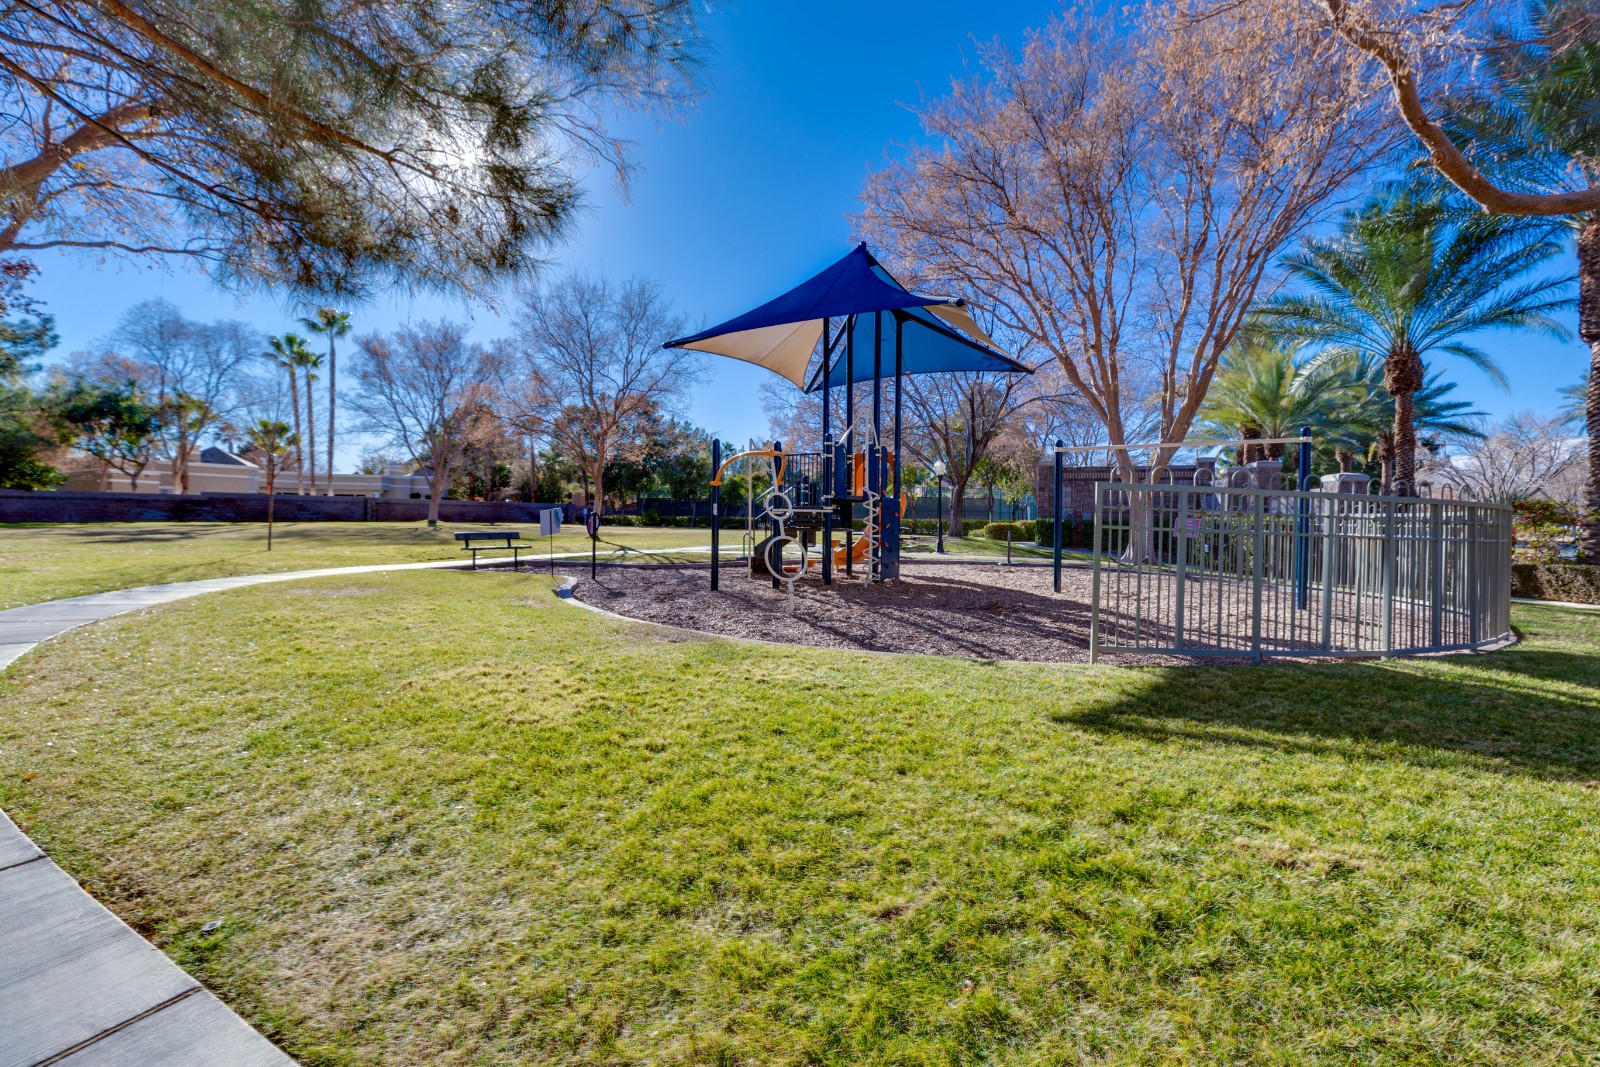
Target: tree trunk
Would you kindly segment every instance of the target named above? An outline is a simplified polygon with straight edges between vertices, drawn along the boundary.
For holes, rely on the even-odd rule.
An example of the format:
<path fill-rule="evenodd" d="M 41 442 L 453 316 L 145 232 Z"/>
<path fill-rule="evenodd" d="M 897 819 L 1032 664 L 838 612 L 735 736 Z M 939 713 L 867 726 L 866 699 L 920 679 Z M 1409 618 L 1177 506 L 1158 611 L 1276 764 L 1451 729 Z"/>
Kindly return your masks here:
<path fill-rule="evenodd" d="M 274 511 L 274 492 L 275 478 L 273 457 L 269 455 L 267 459 L 267 476 L 266 480 L 268 500 L 267 505 L 267 551 L 272 551 Z"/>
<path fill-rule="evenodd" d="M 175 454 L 174 471 L 176 478 L 179 495 L 187 495 L 189 491 L 189 471 L 188 467 L 189 449 L 190 444 L 186 430 L 182 427 L 182 410 L 180 405 L 179 410 L 177 437 L 177 446 Z"/>
<path fill-rule="evenodd" d="M 603 476 L 604 460 L 600 459 L 590 473 L 590 479 L 593 487 L 590 502 L 592 510 L 598 515 L 604 514 Z"/>
<path fill-rule="evenodd" d="M 432 476 L 430 487 L 430 496 L 427 522 L 430 527 L 438 526 L 441 498 L 448 488 L 448 463 L 443 460 L 442 451 L 436 444 L 433 449 Z"/>
<path fill-rule="evenodd" d="M 529 470 L 530 478 L 529 503 L 537 502 L 537 440 L 530 435 L 529 440 Z"/>
<path fill-rule="evenodd" d="M 1353 473 L 1355 470 L 1355 458 L 1349 451 L 1342 449 L 1335 449 L 1335 457 L 1338 467 L 1339 473 Z"/>
<path fill-rule="evenodd" d="M 1581 562 L 1600 565 L 1600 215 L 1590 214 L 1577 242 L 1579 287 L 1579 335 L 1590 349 L 1590 366 L 1585 407 L 1587 439 L 1587 471 L 1580 504 L 1577 560 Z"/>
<path fill-rule="evenodd" d="M 1424 385 L 1425 367 L 1417 353 L 1407 345 L 1402 345 L 1389 353 L 1385 361 L 1384 376 L 1385 389 L 1394 398 L 1393 447 L 1394 474 L 1391 495 L 1415 497 L 1415 460 L 1416 442 L 1414 420 L 1414 394 Z"/>
<path fill-rule="evenodd" d="M 330 335 L 329 342 L 329 382 L 328 386 L 329 406 L 329 414 L 327 430 L 327 496 L 335 496 L 333 479 L 335 442 L 335 417 L 336 401 L 335 396 L 336 374 L 336 347 L 334 339 Z"/>
<path fill-rule="evenodd" d="M 309 484 L 311 496 L 317 494 L 316 449 L 315 431 L 313 377 L 308 366 L 306 371 L 307 456 L 309 457 Z"/>
<path fill-rule="evenodd" d="M 298 370 L 290 364 L 289 372 L 291 391 L 291 403 L 293 414 L 296 457 L 296 495 L 304 495 L 304 464 L 302 459 L 301 416 L 298 388 Z"/>
<path fill-rule="evenodd" d="M 1241 465 L 1253 462 L 1261 457 L 1259 445 L 1247 444 L 1237 448 L 1237 454 Z M 1239 430 L 1241 439 L 1248 441 L 1256 440 L 1263 435 L 1260 427 L 1253 425 L 1240 425 Z"/>
<path fill-rule="evenodd" d="M 1395 406 L 1393 495 L 1406 497 L 1415 496 L 1415 432 L 1413 422 L 1413 396 L 1409 393 L 1402 393 L 1395 396 Z"/>
<path fill-rule="evenodd" d="M 964 475 L 958 479 L 952 479 L 951 509 L 946 530 L 946 537 L 962 537 L 964 531 L 963 522 L 965 493 L 970 475 Z"/>

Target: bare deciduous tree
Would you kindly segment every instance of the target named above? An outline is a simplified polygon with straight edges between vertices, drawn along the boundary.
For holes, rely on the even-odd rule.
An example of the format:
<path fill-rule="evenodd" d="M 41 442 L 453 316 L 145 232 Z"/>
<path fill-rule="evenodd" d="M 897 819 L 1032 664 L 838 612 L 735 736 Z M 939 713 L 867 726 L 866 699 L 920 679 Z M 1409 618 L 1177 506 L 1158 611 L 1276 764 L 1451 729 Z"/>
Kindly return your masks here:
<path fill-rule="evenodd" d="M 1082 17 L 1057 20 L 1030 38 L 1019 56 L 993 44 L 981 51 L 984 72 L 917 110 L 932 143 L 914 148 L 868 181 L 862 226 L 916 273 L 972 289 L 1002 324 L 1054 358 L 1100 421 L 1113 448 L 1131 441 L 1124 379 L 1139 363 L 1156 367 L 1160 383 L 1153 419 L 1163 441 L 1185 437 L 1224 349 L 1233 340 L 1279 249 L 1353 179 L 1387 152 L 1395 140 L 1366 62 L 1312 27 L 1306 11 L 1234 5 L 1196 16 L 1186 5 L 1151 6 L 1126 27 Z M 1165 449 L 1149 462 L 1167 463 L 1176 449 Z"/>
<path fill-rule="evenodd" d="M 364 418 L 367 430 L 385 435 L 394 445 L 429 467 L 430 490 L 428 520 L 431 526 L 438 522 L 440 501 L 448 491 L 453 465 L 487 390 L 488 367 L 483 347 L 467 340 L 465 326 L 446 321 L 409 324 L 388 335 L 367 335 L 356 338 L 358 353 L 352 375 L 360 389 L 350 402 Z"/>
<path fill-rule="evenodd" d="M 1512 415 L 1489 428 L 1482 437 L 1457 439 L 1449 452 L 1425 462 L 1418 473 L 1422 480 L 1452 486 L 1478 499 L 1501 501 L 1522 499 L 1541 494 L 1557 499 L 1576 499 L 1581 488 L 1584 463 L 1583 440 L 1569 434 L 1561 417 L 1547 419 L 1525 412 Z"/>
<path fill-rule="evenodd" d="M 536 415 L 545 435 L 585 471 L 597 508 L 604 508 L 604 469 L 614 459 L 634 458 L 642 443 L 640 432 L 656 414 L 673 409 L 700 373 L 699 357 L 685 349 L 662 349 L 662 343 L 684 332 L 684 320 L 674 312 L 654 282 L 637 278 L 618 283 L 571 274 L 523 294 L 517 321 L 517 344 L 528 365 L 527 416 Z"/>
<path fill-rule="evenodd" d="M 1019 411 L 1031 398 L 1026 375 L 987 373 L 914 375 L 905 379 L 905 443 L 909 454 L 926 467 L 944 459 L 952 489 L 949 515 L 941 517 L 948 523 L 947 536 L 960 536 L 968 486 L 976 469 L 1002 434 L 1016 425 Z"/>
<path fill-rule="evenodd" d="M 198 322 L 185 318 L 176 306 L 162 299 L 140 303 L 125 313 L 110 338 L 96 352 L 76 355 L 69 363 L 82 376 L 110 384 L 134 383 L 160 417 L 159 450 L 170 460 L 178 493 L 189 493 L 189 462 L 203 435 L 220 431 L 239 407 L 239 388 L 247 366 L 261 346 L 260 333 L 238 321 Z"/>

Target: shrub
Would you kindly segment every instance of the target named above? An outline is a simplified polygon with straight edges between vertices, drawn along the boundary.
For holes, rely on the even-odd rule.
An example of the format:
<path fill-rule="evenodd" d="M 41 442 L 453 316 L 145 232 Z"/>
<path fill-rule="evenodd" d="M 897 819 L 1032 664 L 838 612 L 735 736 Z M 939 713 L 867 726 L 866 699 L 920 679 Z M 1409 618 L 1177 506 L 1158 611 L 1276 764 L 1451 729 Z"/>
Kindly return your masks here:
<path fill-rule="evenodd" d="M 1026 521 L 997 521 L 988 523 L 982 529 L 982 533 L 985 538 L 997 541 L 1006 541 L 1008 537 L 1017 542 L 1033 540 L 1035 523 Z"/>
<path fill-rule="evenodd" d="M 1517 562 L 1512 565 L 1512 595 L 1522 598 L 1592 604 L 1600 604 L 1600 566 L 1587 564 L 1540 562 Z"/>
<path fill-rule="evenodd" d="M 1054 543 L 1054 520 L 1050 518 L 1038 518 L 1032 523 L 1033 531 L 1033 538 L 1040 546 L 1051 547 Z M 1072 537 L 1074 529 L 1074 522 L 1072 516 L 1063 516 L 1062 531 L 1062 548 L 1072 547 Z"/>
<path fill-rule="evenodd" d="M 1514 553 L 1516 561 L 1530 563 L 1561 563 L 1563 550 L 1570 549 L 1576 539 L 1579 514 L 1575 505 L 1569 502 L 1546 499 L 1522 499 L 1514 502 L 1515 517 L 1514 522 L 1516 542 Z"/>

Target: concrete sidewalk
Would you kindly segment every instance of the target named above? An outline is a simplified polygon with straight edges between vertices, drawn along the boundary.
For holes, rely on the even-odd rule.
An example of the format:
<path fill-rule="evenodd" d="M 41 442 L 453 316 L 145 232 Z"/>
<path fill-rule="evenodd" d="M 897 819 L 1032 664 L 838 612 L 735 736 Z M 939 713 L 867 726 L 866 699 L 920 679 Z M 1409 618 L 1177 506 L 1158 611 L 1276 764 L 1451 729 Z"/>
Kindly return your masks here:
<path fill-rule="evenodd" d="M 353 566 L 227 577 L 143 586 L 40 603 L 0 611 L 0 670 L 41 642 L 82 625 L 131 611 L 197 595 L 259 584 L 324 577 L 395 571 L 433 569 L 471 569 L 471 560 L 450 560 Z M 652 552 L 640 550 L 616 550 L 598 553 L 599 558 L 709 552 L 709 546 L 687 546 Z M 534 571 L 540 562 L 588 559 L 591 554 L 587 550 L 535 557 L 523 555 L 523 570 Z M 493 570 L 510 562 L 510 557 L 487 557 L 480 561 L 480 569 Z"/>

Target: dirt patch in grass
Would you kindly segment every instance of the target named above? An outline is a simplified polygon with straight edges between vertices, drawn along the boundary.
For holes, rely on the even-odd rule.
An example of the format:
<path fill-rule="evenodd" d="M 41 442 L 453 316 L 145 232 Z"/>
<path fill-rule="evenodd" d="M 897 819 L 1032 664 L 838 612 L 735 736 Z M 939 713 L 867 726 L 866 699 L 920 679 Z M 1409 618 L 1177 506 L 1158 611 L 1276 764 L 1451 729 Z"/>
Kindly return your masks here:
<path fill-rule="evenodd" d="M 898 581 L 866 585 L 858 581 L 839 581 L 828 588 L 815 581 L 797 582 L 793 596 L 751 577 L 739 566 L 724 567 L 719 591 L 710 591 L 708 567 L 605 568 L 592 580 L 585 569 L 566 572 L 579 580 L 577 598 L 619 615 L 726 636 L 854 650 L 953 656 L 984 660 L 1083 662 L 1088 661 L 1092 572 L 1082 568 L 1064 568 L 1060 595 L 1052 592 L 1052 571 L 1048 567 L 983 564 L 904 564 Z M 1151 655 L 1104 656 L 1106 663 L 1171 665 L 1195 662 L 1187 657 Z"/>

